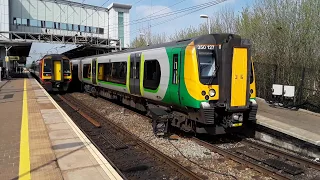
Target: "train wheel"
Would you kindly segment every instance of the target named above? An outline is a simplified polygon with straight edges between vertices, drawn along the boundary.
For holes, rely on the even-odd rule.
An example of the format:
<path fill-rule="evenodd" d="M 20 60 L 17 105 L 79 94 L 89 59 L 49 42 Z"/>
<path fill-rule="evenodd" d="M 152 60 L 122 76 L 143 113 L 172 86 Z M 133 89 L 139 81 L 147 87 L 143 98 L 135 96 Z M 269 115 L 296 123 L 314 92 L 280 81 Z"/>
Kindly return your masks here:
<path fill-rule="evenodd" d="M 93 97 L 97 98 L 98 96 L 98 92 L 95 87 L 92 87 L 91 89 L 91 93 Z"/>

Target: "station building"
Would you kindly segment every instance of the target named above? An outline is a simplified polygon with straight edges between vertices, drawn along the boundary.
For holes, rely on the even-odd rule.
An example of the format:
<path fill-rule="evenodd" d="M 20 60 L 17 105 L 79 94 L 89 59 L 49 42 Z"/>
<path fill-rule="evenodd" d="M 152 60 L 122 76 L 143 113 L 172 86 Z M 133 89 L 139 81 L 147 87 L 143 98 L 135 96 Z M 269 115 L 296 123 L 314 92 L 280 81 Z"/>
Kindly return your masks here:
<path fill-rule="evenodd" d="M 98 45 L 103 45 L 103 42 L 109 42 L 105 45 L 112 45 L 111 40 L 118 40 L 118 45 L 124 48 L 128 47 L 130 43 L 129 11 L 132 5 L 113 3 L 106 7 L 102 7 L 64 0 L 0 0 L 0 62 L 3 62 L 6 54 L 9 56 L 19 56 L 25 59 L 28 55 L 32 42 L 36 42 L 40 39 L 47 37 L 47 42 L 65 42 L 70 39 L 75 39 L 75 37 L 83 37 L 83 39 L 98 39 Z M 12 48 L 6 53 L 6 46 Z M 80 43 L 75 41 L 73 43 Z"/>

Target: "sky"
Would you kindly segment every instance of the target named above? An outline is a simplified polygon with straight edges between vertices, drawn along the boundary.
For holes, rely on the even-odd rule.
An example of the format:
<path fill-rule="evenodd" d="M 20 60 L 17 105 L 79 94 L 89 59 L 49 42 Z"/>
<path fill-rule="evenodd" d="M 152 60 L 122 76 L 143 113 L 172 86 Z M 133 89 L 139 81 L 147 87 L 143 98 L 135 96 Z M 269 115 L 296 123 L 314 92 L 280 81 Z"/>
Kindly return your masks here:
<path fill-rule="evenodd" d="M 210 17 L 214 17 L 215 13 L 224 8 L 230 8 L 237 12 L 241 12 L 242 8 L 253 3 L 255 0 L 229 0 L 213 6 L 206 6 L 206 8 L 200 10 L 189 14 L 181 13 L 156 19 L 150 19 L 150 16 L 154 16 L 166 13 L 175 12 L 181 9 L 203 4 L 203 3 L 214 2 L 213 0 L 108 0 L 70 0 L 77 2 L 99 6 L 105 4 L 104 7 L 106 7 L 112 3 L 120 3 L 132 5 L 130 12 L 130 39 L 131 41 L 140 34 L 140 30 L 151 26 L 151 34 L 167 33 L 165 34 L 170 35 L 177 31 L 192 26 L 196 26 L 207 21 L 200 18 L 200 14 L 205 14 Z M 33 43 L 29 54 L 28 63 L 38 59 L 47 53 L 62 53 L 76 47 L 75 45 L 69 45 L 57 44 L 53 45 L 45 43 Z M 142 18 L 144 20 L 136 21 Z M 217 2 L 223 0 L 218 0 Z"/>

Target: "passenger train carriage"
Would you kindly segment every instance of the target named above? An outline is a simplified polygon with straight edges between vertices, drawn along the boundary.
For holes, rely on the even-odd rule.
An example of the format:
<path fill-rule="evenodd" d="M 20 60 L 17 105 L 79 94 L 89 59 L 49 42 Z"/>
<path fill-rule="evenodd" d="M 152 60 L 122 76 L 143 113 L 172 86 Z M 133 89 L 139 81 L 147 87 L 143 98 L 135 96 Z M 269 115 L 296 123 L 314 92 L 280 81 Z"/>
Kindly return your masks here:
<path fill-rule="evenodd" d="M 70 61 L 66 56 L 57 54 L 53 54 L 51 55 L 46 55 L 41 59 L 36 61 L 34 65 L 30 68 L 30 72 L 35 76 L 40 83 L 47 91 L 52 92 L 60 92 L 67 91 L 70 83 L 72 79 L 71 65 Z"/>
<path fill-rule="evenodd" d="M 141 48 L 71 60 L 73 68 L 73 76 L 81 83 L 84 90 L 94 95 L 118 100 L 125 104 L 147 113 L 152 117 L 154 132 L 159 135 L 166 133 L 169 125 L 174 126 L 188 132 L 215 134 L 222 134 L 241 131 L 245 125 L 256 120 L 257 104 L 255 100 L 256 92 L 253 64 L 251 60 L 251 46 L 249 41 L 233 34 L 210 34 L 189 39 Z"/>

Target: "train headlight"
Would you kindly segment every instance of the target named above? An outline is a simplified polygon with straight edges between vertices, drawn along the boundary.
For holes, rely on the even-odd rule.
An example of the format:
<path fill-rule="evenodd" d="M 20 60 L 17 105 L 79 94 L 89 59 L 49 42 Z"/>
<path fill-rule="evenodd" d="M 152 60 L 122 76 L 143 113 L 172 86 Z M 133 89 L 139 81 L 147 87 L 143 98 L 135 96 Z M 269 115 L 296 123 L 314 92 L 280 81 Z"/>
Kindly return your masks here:
<path fill-rule="evenodd" d="M 210 97 L 214 97 L 216 93 L 214 89 L 210 89 L 209 92 Z"/>

